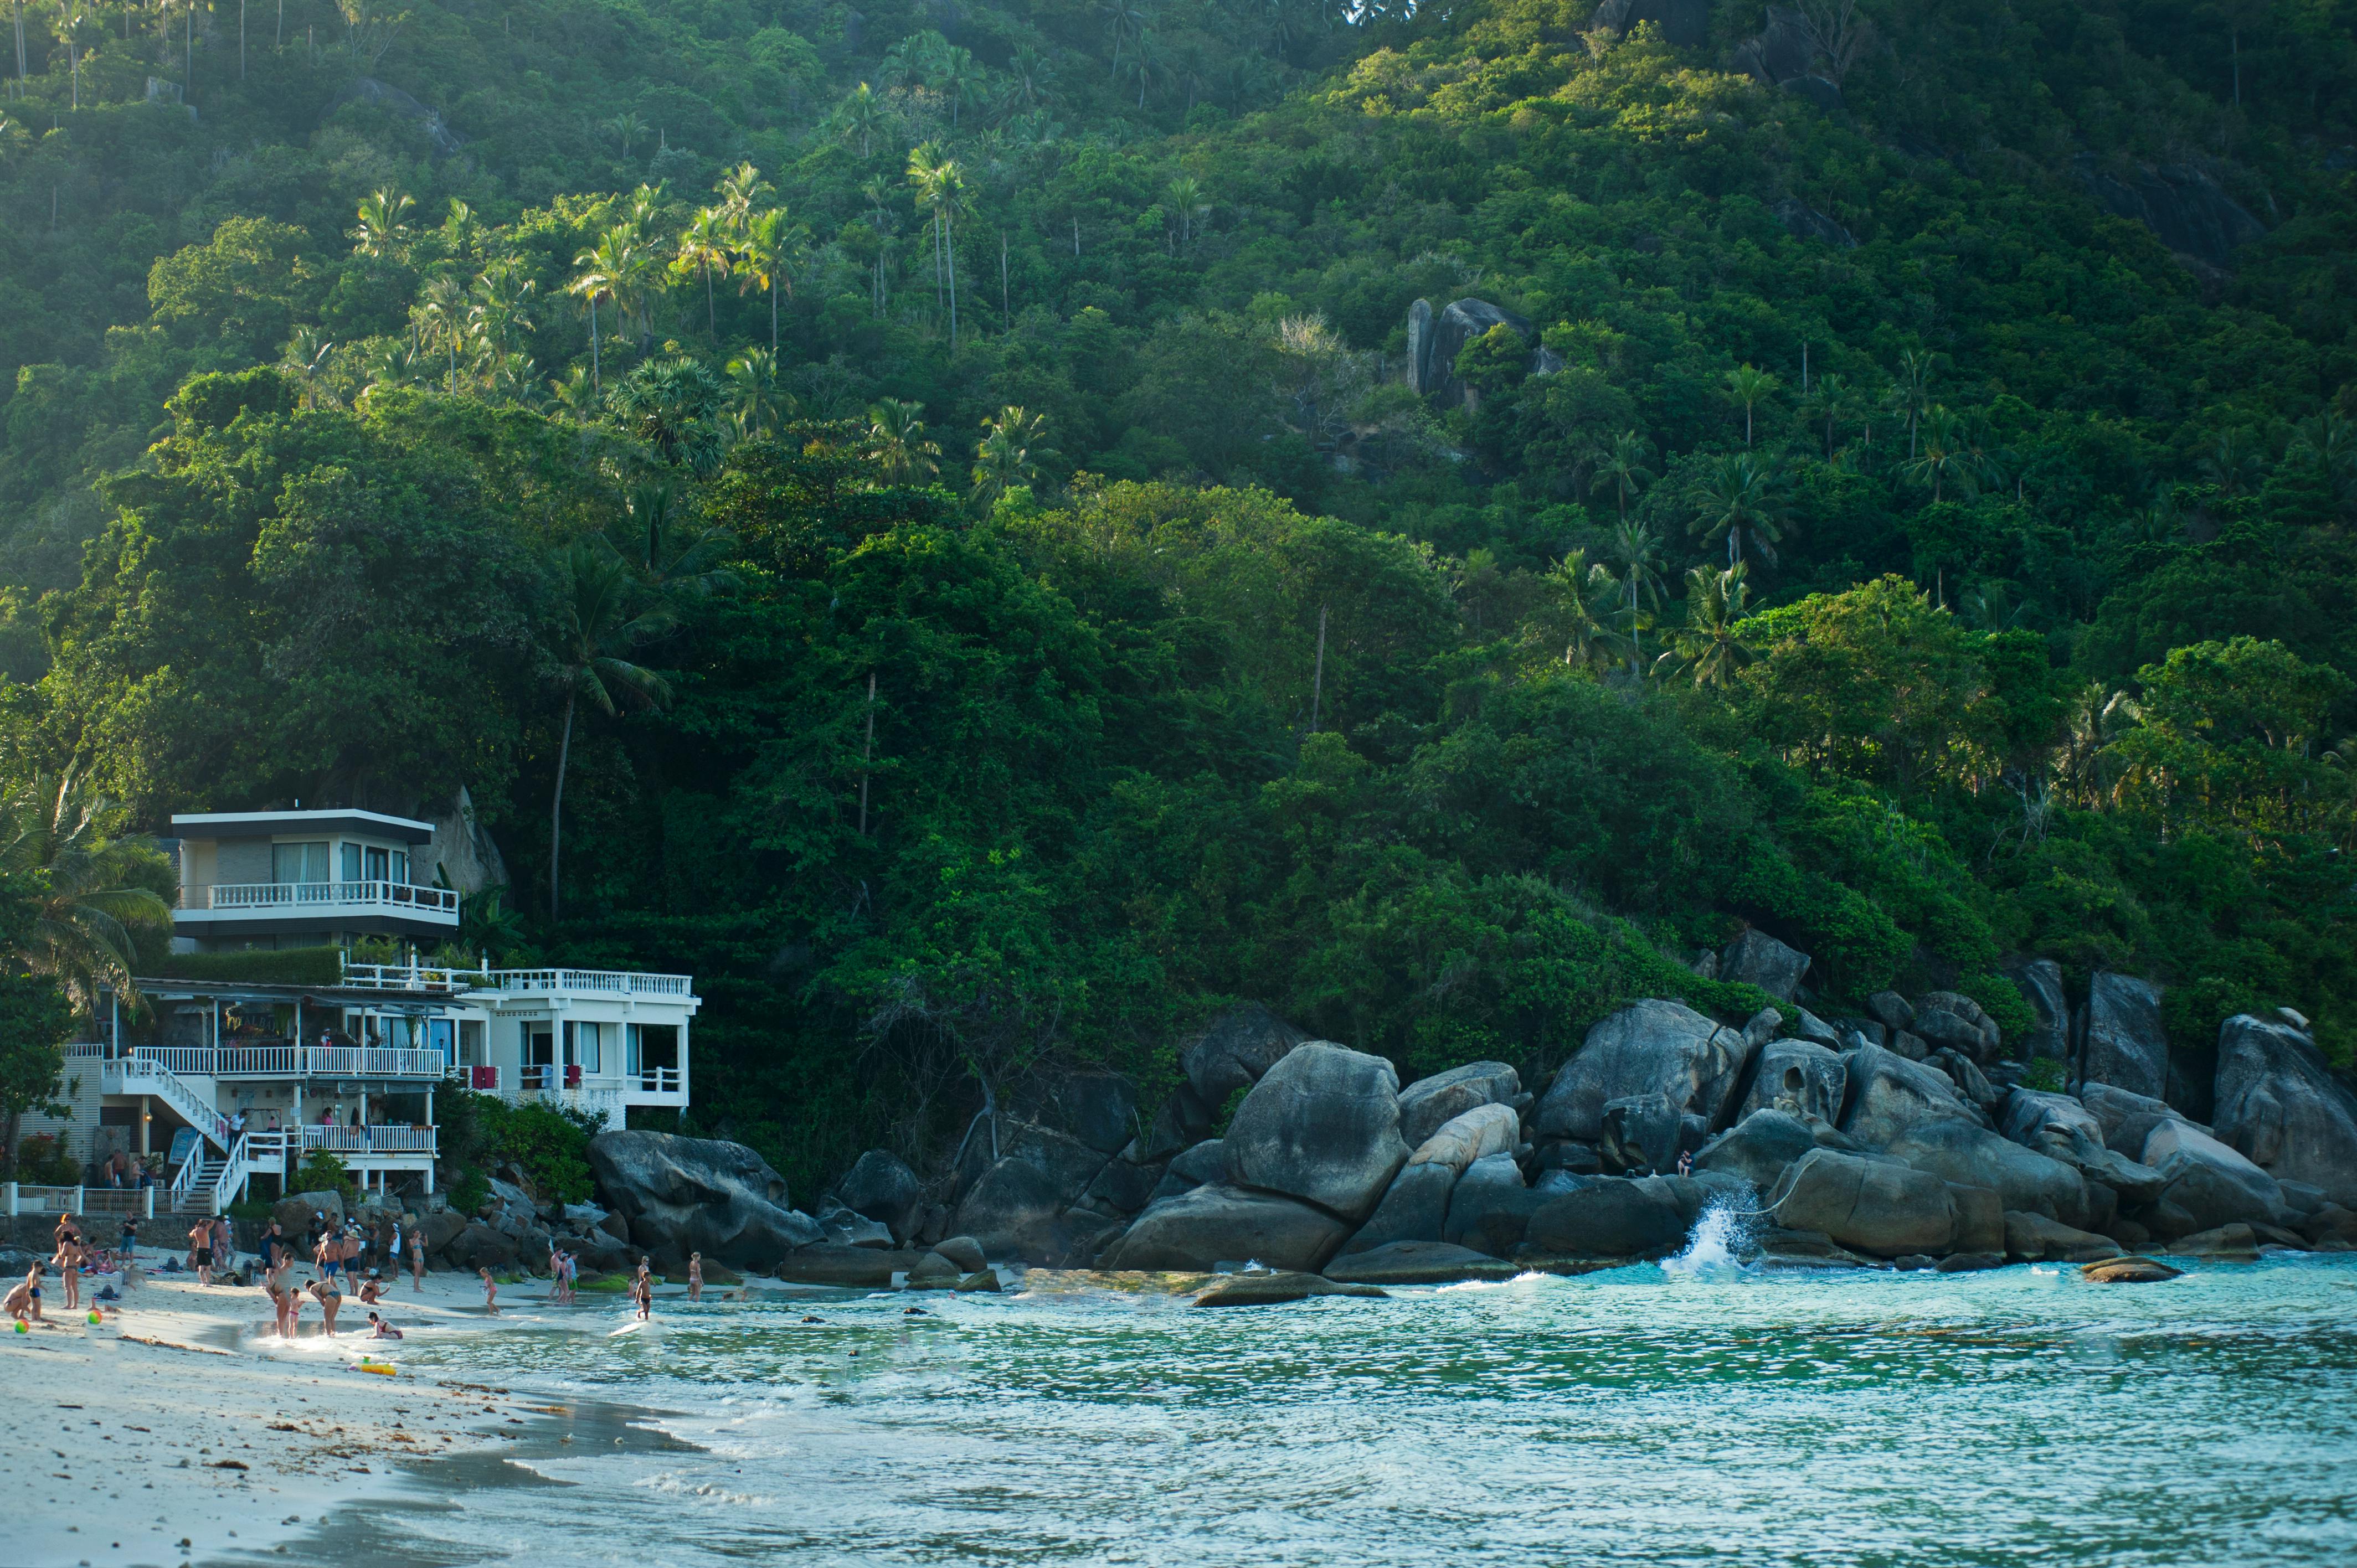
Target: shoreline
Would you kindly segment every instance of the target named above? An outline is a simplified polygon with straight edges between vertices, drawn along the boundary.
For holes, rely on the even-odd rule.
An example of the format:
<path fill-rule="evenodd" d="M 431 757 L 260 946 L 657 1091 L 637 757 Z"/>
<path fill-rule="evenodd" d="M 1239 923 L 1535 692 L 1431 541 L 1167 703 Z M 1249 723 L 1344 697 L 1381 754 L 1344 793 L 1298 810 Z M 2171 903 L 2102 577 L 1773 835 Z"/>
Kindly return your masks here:
<path fill-rule="evenodd" d="M 516 1435 L 565 1409 L 523 1387 L 414 1375 L 403 1362 L 422 1339 L 543 1326 L 539 1295 L 503 1294 L 503 1316 L 486 1317 L 472 1274 L 430 1273 L 422 1294 L 403 1281 L 378 1308 L 408 1337 L 400 1342 L 368 1338 L 365 1309 L 349 1297 L 333 1340 L 325 1337 L 315 1302 L 296 1341 L 268 1338 L 269 1307 L 259 1287 L 201 1287 L 190 1276 L 143 1274 L 96 1329 L 78 1315 L 21 1335 L 0 1327 L 0 1357 L 13 1419 L 0 1426 L 0 1473 L 23 1499 L 11 1531 L 11 1568 L 174 1564 L 285 1549 L 339 1509 L 410 1495 L 450 1461 L 507 1455 Z M 366 1358 L 401 1368 L 392 1378 L 352 1369 Z M 44 1306 L 62 1305 L 55 1275 L 47 1282 Z M 83 1306 L 110 1276 L 84 1280 Z"/>

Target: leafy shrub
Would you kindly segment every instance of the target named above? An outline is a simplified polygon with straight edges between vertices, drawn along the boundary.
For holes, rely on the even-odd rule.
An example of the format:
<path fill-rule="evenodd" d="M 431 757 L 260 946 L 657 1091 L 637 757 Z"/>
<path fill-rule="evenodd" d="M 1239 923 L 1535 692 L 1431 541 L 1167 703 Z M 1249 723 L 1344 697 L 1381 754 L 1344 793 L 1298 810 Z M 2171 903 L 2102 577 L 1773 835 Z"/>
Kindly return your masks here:
<path fill-rule="evenodd" d="M 345 1164 L 335 1155 L 326 1150 L 313 1150 L 290 1180 L 290 1190 L 297 1192 L 335 1191 L 350 1201 L 356 1194 L 357 1188 L 350 1179 Z"/>

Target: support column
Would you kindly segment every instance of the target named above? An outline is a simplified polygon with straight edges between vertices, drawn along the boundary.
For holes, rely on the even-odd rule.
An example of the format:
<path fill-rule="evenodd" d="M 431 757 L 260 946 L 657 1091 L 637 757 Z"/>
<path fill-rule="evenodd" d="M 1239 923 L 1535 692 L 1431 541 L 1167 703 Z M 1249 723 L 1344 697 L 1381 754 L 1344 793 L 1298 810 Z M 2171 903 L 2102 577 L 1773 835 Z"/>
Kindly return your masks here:
<path fill-rule="evenodd" d="M 19 1209 L 19 1184 L 15 1181 L 5 1182 L 5 1207 L 7 1217 L 13 1219 L 17 1216 Z"/>
<path fill-rule="evenodd" d="M 140 1101 L 139 1152 L 144 1157 L 151 1153 L 152 1097 L 142 1093 Z"/>
<path fill-rule="evenodd" d="M 144 1211 L 144 1218 L 150 1219 L 155 1219 L 155 1187 L 151 1185 L 143 1187 L 141 1191 Z"/>

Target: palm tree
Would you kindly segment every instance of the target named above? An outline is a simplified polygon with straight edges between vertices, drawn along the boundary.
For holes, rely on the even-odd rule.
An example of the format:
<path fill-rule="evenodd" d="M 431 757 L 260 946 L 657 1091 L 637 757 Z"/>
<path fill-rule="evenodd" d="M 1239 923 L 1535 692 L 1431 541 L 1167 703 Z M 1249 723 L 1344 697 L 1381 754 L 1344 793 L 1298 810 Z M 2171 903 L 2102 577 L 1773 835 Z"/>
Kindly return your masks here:
<path fill-rule="evenodd" d="M 423 342 L 446 344 L 448 354 L 448 394 L 456 396 L 457 346 L 466 335 L 468 305 L 465 288 L 452 276 L 444 273 L 430 279 L 412 311 Z"/>
<path fill-rule="evenodd" d="M 888 127 L 890 116 L 887 105 L 867 82 L 862 81 L 838 103 L 834 117 L 841 134 L 846 137 L 856 136 L 859 140 L 862 158 L 872 156 L 872 138 Z"/>
<path fill-rule="evenodd" d="M 939 156 L 939 150 L 929 143 L 913 149 L 909 155 L 907 176 L 919 205 L 930 210 L 935 231 L 937 274 L 945 279 L 949 308 L 950 345 L 953 352 L 956 346 L 958 319 L 952 228 L 952 217 L 963 199 L 963 173 L 955 161 Z"/>
<path fill-rule="evenodd" d="M 576 541 L 554 563 L 557 603 L 546 650 L 565 697 L 550 822 L 550 914 L 553 921 L 559 914 L 559 865 L 561 848 L 561 805 L 569 763 L 569 748 L 576 710 L 583 699 L 610 717 L 618 714 L 618 701 L 651 709 L 669 698 L 669 685 L 660 675 L 622 657 L 669 625 L 667 606 L 633 617 L 629 607 L 633 575 L 628 564 L 600 541 Z"/>
<path fill-rule="evenodd" d="M 1142 38 L 1152 21 L 1151 14 L 1135 0 L 1104 0 L 1098 9 L 1106 18 L 1108 35 L 1114 48 L 1110 68 L 1118 71 L 1124 43 Z"/>
<path fill-rule="evenodd" d="M 718 207 L 731 230 L 740 229 L 750 218 L 755 206 L 774 193 L 774 188 L 763 178 L 758 166 L 748 161 L 726 172 L 715 188 L 721 199 Z"/>
<path fill-rule="evenodd" d="M 597 416 L 603 394 L 589 371 L 576 364 L 550 384 L 553 400 L 576 426 L 579 449 L 586 456 L 590 425 Z"/>
<path fill-rule="evenodd" d="M 1673 649 L 1663 654 L 1658 665 L 1692 672 L 1695 686 L 1725 688 L 1753 657 L 1752 649 L 1736 631 L 1748 610 L 1748 564 L 1738 563 L 1723 570 L 1696 565 L 1686 574 L 1686 626 L 1672 635 Z"/>
<path fill-rule="evenodd" d="M 1166 188 L 1164 199 L 1167 209 L 1178 220 L 1180 244 L 1191 239 L 1194 225 L 1211 214 L 1211 205 L 1203 199 L 1200 185 L 1193 177 L 1182 175 L 1171 180 Z"/>
<path fill-rule="evenodd" d="M 799 235 L 784 208 L 775 208 L 749 217 L 738 229 L 734 244 L 734 270 L 740 278 L 740 292 L 758 287 L 766 291 L 770 299 L 772 338 L 770 351 L 774 355 L 779 348 L 778 295 L 782 285 L 788 298 L 792 296 L 791 277 L 786 269 L 791 252 L 798 248 Z"/>
<path fill-rule="evenodd" d="M 1910 436 L 1909 456 L 1911 462 L 1916 456 L 1918 425 L 1922 415 L 1932 406 L 1929 387 L 1933 367 L 1932 355 L 1920 350 L 1910 349 L 1901 353 L 1900 370 L 1886 398 L 1893 412 L 1905 420 Z"/>
<path fill-rule="evenodd" d="M 321 388 L 321 375 L 334 345 L 315 328 L 307 326 L 296 328 L 285 351 L 281 366 L 300 386 L 299 401 L 302 408 L 317 409 L 326 396 Z"/>
<path fill-rule="evenodd" d="M 1057 456 L 1052 450 L 1038 444 L 1044 438 L 1045 417 L 1010 404 L 994 417 L 985 417 L 983 423 L 986 435 L 978 446 L 972 473 L 974 498 L 986 513 L 1003 495 L 1016 487 L 1033 483 L 1039 477 L 1038 461 Z"/>
<path fill-rule="evenodd" d="M 597 306 L 600 298 L 613 298 L 617 277 L 607 263 L 618 259 L 613 249 L 613 241 L 622 231 L 608 231 L 597 246 L 581 252 L 575 257 L 575 265 L 586 269 L 566 284 L 567 294 L 586 299 L 589 309 L 593 355 L 590 375 L 592 388 L 602 393 Z"/>
<path fill-rule="evenodd" d="M 1619 611 L 1626 624 L 1630 650 L 1630 669 L 1632 675 L 1641 672 L 1641 638 L 1648 606 L 1657 610 L 1661 601 L 1661 539 L 1645 522 L 1631 523 L 1624 517 L 1616 526 L 1605 547 L 1606 558 L 1621 568 L 1617 577 L 1599 564 L 1600 581 L 1624 600 Z"/>
<path fill-rule="evenodd" d="M 635 113 L 626 112 L 604 123 L 603 128 L 620 144 L 623 158 L 628 159 L 634 143 L 642 137 L 648 126 L 645 121 Z"/>
<path fill-rule="evenodd" d="M 791 410 L 792 401 L 778 385 L 776 355 L 757 346 L 728 360 L 724 371 L 731 384 L 732 416 L 741 437 L 773 434 Z"/>
<path fill-rule="evenodd" d="M 973 54 L 963 48 L 952 47 L 943 51 L 931 72 L 931 85 L 942 92 L 948 100 L 952 112 L 952 132 L 958 127 L 960 109 L 965 103 L 976 101 L 980 95 L 985 77 Z"/>
<path fill-rule="evenodd" d="M 1810 407 L 1813 413 L 1821 413 L 1825 423 L 1825 453 L 1829 463 L 1834 456 L 1836 422 L 1851 413 L 1857 396 L 1848 381 L 1837 373 L 1829 373 L 1817 378 L 1810 398 Z"/>
<path fill-rule="evenodd" d="M 1608 657 L 1608 632 L 1597 611 L 1597 601 L 1609 596 L 1617 585 L 1601 564 L 1590 567 L 1584 549 L 1573 549 L 1547 573 L 1546 585 L 1554 594 L 1559 615 L 1552 628 L 1565 641 L 1564 663 L 1576 668 L 1592 669 Z"/>
<path fill-rule="evenodd" d="M 53 976 L 78 1011 L 91 1017 L 99 991 L 111 990 L 135 1006 L 139 999 L 131 967 L 137 932 L 170 933 L 171 908 L 151 884 L 170 884 L 170 865 L 147 840 L 113 833 L 120 812 L 112 801 L 87 789 L 75 773 L 37 777 L 17 791 L 5 809 L 5 843 L 0 843 L 0 865 L 34 891 L 34 918 L 19 957 L 32 972 Z"/>
<path fill-rule="evenodd" d="M 1164 75 L 1159 54 L 1151 33 L 1142 31 L 1135 37 L 1128 59 L 1116 68 L 1136 81 L 1138 91 L 1137 106 L 1143 111 L 1148 88 Z"/>
<path fill-rule="evenodd" d="M 474 282 L 475 304 L 468 309 L 469 325 L 480 335 L 496 338 L 501 355 L 509 351 L 511 331 L 531 332 L 534 326 L 528 312 L 530 300 L 537 283 L 522 274 L 522 265 L 512 258 L 503 258 L 491 263 Z"/>
<path fill-rule="evenodd" d="M 381 339 L 363 367 L 365 392 L 371 392 L 382 389 L 413 386 L 429 379 L 422 365 L 420 349 L 410 338 Z"/>
<path fill-rule="evenodd" d="M 1036 111 L 1046 103 L 1052 87 L 1053 71 L 1043 55 L 1034 47 L 1027 44 L 1015 50 L 1007 65 L 1008 85 L 1001 102 L 1002 113 L 1009 115 Z"/>
<path fill-rule="evenodd" d="M 2310 464 L 2319 470 L 2336 505 L 2346 505 L 2357 488 L 2357 424 L 2329 407 L 2296 425 L 2286 452 L 2287 462 Z"/>
<path fill-rule="evenodd" d="M 879 399 L 870 411 L 868 452 L 886 481 L 895 485 L 922 484 L 938 476 L 941 446 L 927 438 L 927 424 L 922 418 L 923 403 L 887 398 Z"/>
<path fill-rule="evenodd" d="M 1615 491 L 1620 522 L 1626 525 L 1628 502 L 1642 487 L 1654 481 L 1655 476 L 1644 466 L 1652 455 L 1652 444 L 1632 428 L 1614 437 L 1611 446 L 1598 454 L 1592 481 L 1609 484 Z"/>
<path fill-rule="evenodd" d="M 2264 474 L 2264 461 L 2249 432 L 2240 429 L 2230 429 L 2220 433 L 2211 451 L 2197 465 L 2202 477 L 2215 487 L 2222 500 L 2233 501 L 2255 491 Z"/>
<path fill-rule="evenodd" d="M 412 231 L 404 220 L 415 205 L 413 198 L 388 188 L 377 190 L 358 203 L 357 226 L 348 236 L 355 241 L 355 252 L 377 259 L 404 254 Z"/>
<path fill-rule="evenodd" d="M 1775 561 L 1774 545 L 1781 541 L 1784 515 L 1775 472 L 1748 451 L 1725 457 L 1713 464 L 1704 487 L 1705 507 L 1690 526 L 1690 533 L 1701 535 L 1706 544 L 1725 537 L 1730 568 L 1741 560 L 1745 531 L 1750 532 L 1754 551 L 1771 564 Z"/>
<path fill-rule="evenodd" d="M 1978 466 L 1963 423 L 1942 405 L 1933 404 L 1923 416 L 1921 453 L 1901 468 L 1904 475 L 1920 482 L 1928 479 L 1933 488 L 1933 503 L 1943 500 L 1945 483 L 1955 482 L 1968 490 L 1978 477 Z"/>
<path fill-rule="evenodd" d="M 1726 373 L 1725 384 L 1729 399 L 1742 408 L 1746 421 L 1746 446 L 1753 446 L 1754 412 L 1756 404 L 1773 392 L 1781 384 L 1777 378 L 1747 363 Z"/>
<path fill-rule="evenodd" d="M 688 228 L 680 234 L 673 268 L 683 275 L 700 271 L 707 288 L 708 340 L 716 342 L 716 306 L 714 300 L 713 277 L 716 271 L 725 276 L 731 269 L 734 258 L 726 214 L 717 207 L 699 209 Z"/>
<path fill-rule="evenodd" d="M 724 530 L 700 526 L 682 517 L 676 491 L 668 484 L 658 482 L 635 487 L 624 496 L 622 521 L 627 526 L 619 532 L 616 545 L 651 589 L 667 605 L 705 597 L 722 587 L 737 585 L 741 579 L 723 564 L 734 537 Z"/>

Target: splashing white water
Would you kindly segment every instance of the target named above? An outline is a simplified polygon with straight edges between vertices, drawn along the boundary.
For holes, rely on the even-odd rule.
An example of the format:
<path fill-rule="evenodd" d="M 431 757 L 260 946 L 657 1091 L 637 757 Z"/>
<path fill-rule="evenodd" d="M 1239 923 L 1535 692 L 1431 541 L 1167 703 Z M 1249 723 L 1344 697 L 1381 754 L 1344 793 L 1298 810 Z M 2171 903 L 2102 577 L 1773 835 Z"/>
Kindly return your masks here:
<path fill-rule="evenodd" d="M 1748 1193 L 1739 1198 L 1724 1195 L 1714 1196 L 1697 1218 L 1690 1232 L 1685 1249 L 1675 1256 L 1663 1261 L 1661 1266 L 1666 1273 L 1692 1275 L 1747 1268 L 1746 1255 L 1755 1251 L 1753 1206 Z"/>

